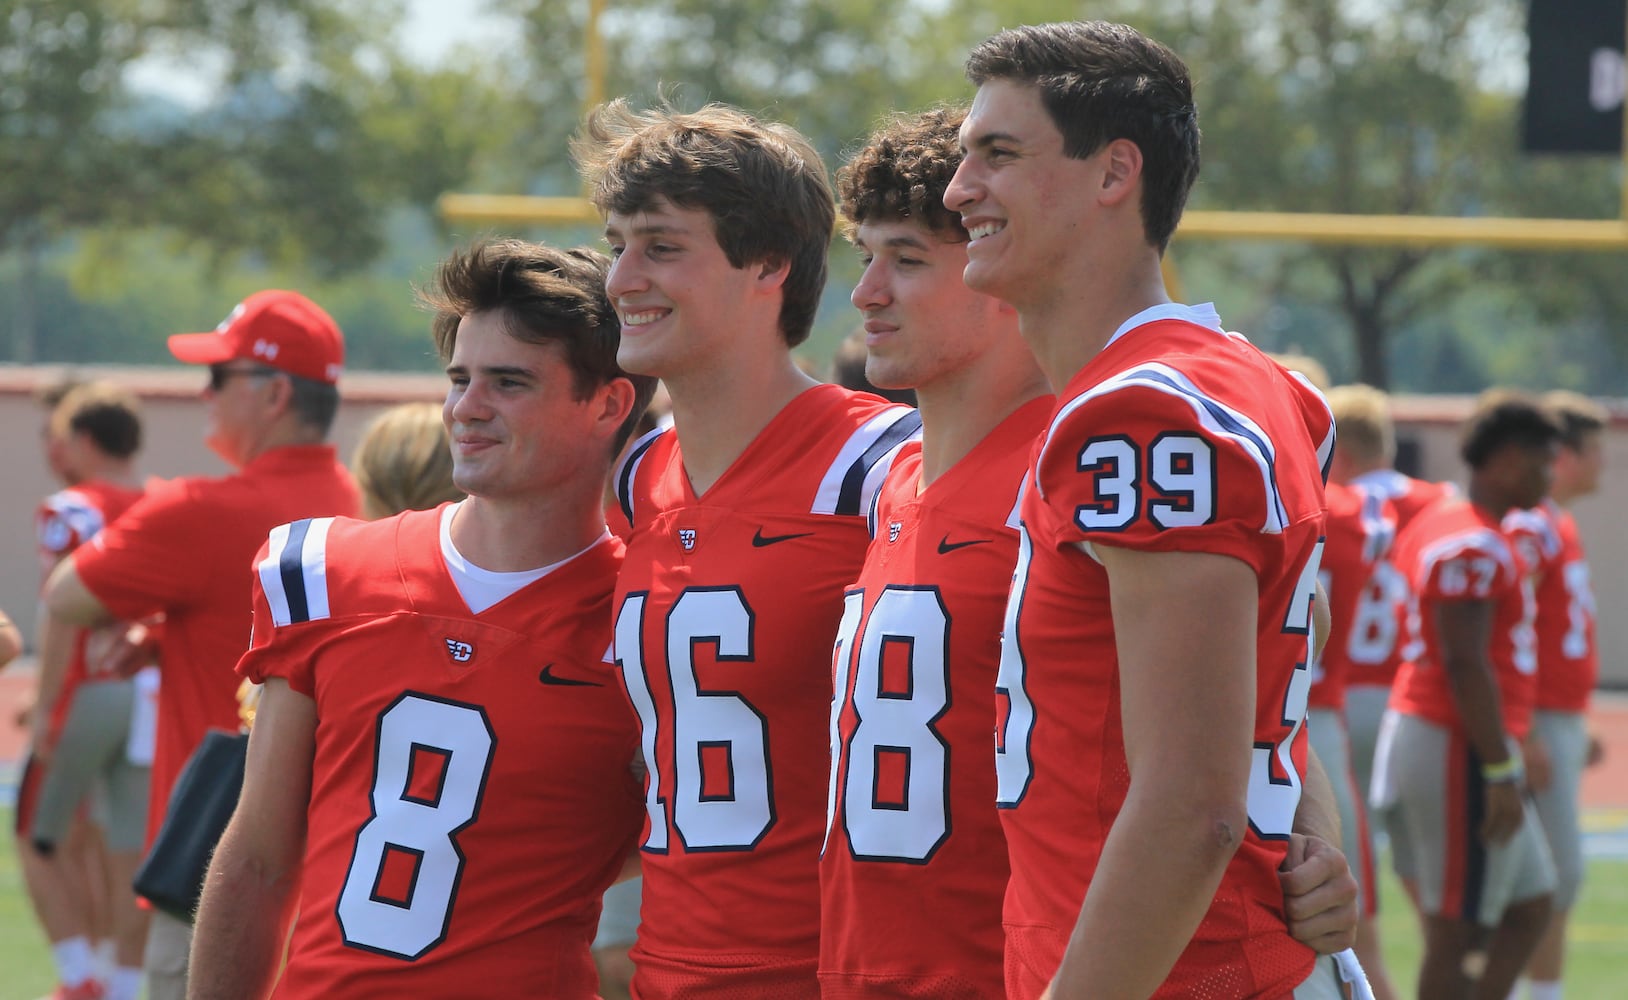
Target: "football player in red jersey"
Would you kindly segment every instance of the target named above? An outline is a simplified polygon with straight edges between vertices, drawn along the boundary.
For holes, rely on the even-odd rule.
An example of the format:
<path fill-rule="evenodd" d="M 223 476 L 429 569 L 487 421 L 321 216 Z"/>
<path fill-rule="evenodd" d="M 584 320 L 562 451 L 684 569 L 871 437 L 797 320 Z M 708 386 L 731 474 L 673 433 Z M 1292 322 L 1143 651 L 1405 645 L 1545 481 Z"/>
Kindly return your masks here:
<path fill-rule="evenodd" d="M 272 989 L 294 907 L 301 912 L 275 996 L 290 998 L 532 996 L 587 1000 L 597 995 L 590 949 L 602 894 L 630 855 L 639 817 L 633 720 L 599 664 L 609 638 L 610 597 L 623 548 L 604 527 L 602 482 L 653 386 L 616 366 L 617 321 L 602 288 L 608 260 L 591 250 L 565 251 L 509 240 L 474 245 L 443 262 L 427 301 L 436 311 L 436 342 L 451 382 L 442 413 L 452 439 L 454 481 L 469 499 L 374 522 L 322 517 L 276 528 L 255 562 L 255 635 L 238 671 L 265 686 L 252 733 L 243 798 L 214 858 L 200 910 L 190 995 L 193 999 L 263 997 Z"/>
<path fill-rule="evenodd" d="M 944 198 L 968 231 L 966 284 L 1011 303 L 1059 402 L 1024 479 L 1017 567 L 1005 620 L 997 694 L 997 787 L 1013 873 L 1005 902 L 1007 993 L 1013 997 L 1227 996 L 1337 995 L 1336 972 L 1289 936 L 1277 871 L 1289 855 L 1306 762 L 1303 726 L 1323 512 L 1322 475 L 1334 438 L 1322 396 L 1220 325 L 1212 309 L 1171 304 L 1163 286 L 1159 263 L 1197 170 L 1198 132 L 1186 70 L 1170 51 L 1125 26 L 1078 21 L 1005 31 L 973 49 L 967 74 L 979 91 L 960 133 L 965 156 Z M 1360 971 L 1344 961 L 1344 976 L 1360 983 Z"/>
<path fill-rule="evenodd" d="M 105 996 L 112 1000 L 133 1000 L 140 988 L 147 919 L 130 888 L 144 842 L 152 744 L 132 735 L 138 711 L 151 712 L 157 668 L 146 667 L 138 678 L 89 671 L 86 653 L 90 632 L 58 620 L 46 606 L 37 625 L 45 655 L 40 662 L 32 750 L 23 784 L 29 791 L 17 816 L 26 823 L 27 847 L 20 846 L 20 859 L 57 962 L 61 997 Z M 89 382 L 70 388 L 53 410 L 48 431 L 56 467 L 68 486 L 46 498 L 37 515 L 39 553 L 45 578 L 75 549 L 90 541 L 142 496 L 133 467 L 143 431 L 136 397 L 109 382 Z M 89 821 L 83 805 L 98 783 L 107 807 L 102 824 L 107 852 L 86 873 L 106 880 L 94 896 L 104 900 L 113 921 L 113 966 L 94 974 L 83 958 L 89 947 L 83 937 L 60 935 L 64 910 L 84 888 L 64 869 L 78 858 L 62 857 L 58 849 L 84 836 L 74 828 Z M 33 879 L 43 866 L 48 882 L 38 887 Z"/>
<path fill-rule="evenodd" d="M 1015 507 L 1028 453 L 1050 410 L 1050 389 L 1018 331 L 1012 307 L 964 286 L 966 233 L 941 198 L 959 160 L 958 127 L 965 112 L 939 110 L 887 123 L 839 174 L 838 191 L 848 233 L 866 266 L 851 299 L 864 315 L 867 378 L 879 387 L 916 389 L 924 438 L 901 449 L 872 509 L 872 545 L 847 601 L 835 652 L 830 811 L 821 867 L 823 894 L 820 979 L 824 998 L 987 998 L 1003 993 L 1000 908 L 1008 873 L 988 752 L 1004 598 L 1017 550 Z"/>
<path fill-rule="evenodd" d="M 1554 910 L 1547 930 L 1527 968 L 1530 1000 L 1560 1000 L 1564 962 L 1566 918 L 1577 896 L 1584 870 L 1579 813 L 1581 772 L 1599 752 L 1586 730 L 1585 717 L 1599 667 L 1595 631 L 1596 612 L 1588 565 L 1576 523 L 1568 508 L 1574 500 L 1597 491 L 1604 460 L 1603 431 L 1610 414 L 1586 396 L 1560 390 L 1543 395 L 1542 402 L 1559 420 L 1563 431 L 1549 497 L 1537 507 L 1509 514 L 1504 526 L 1536 572 L 1537 688 L 1532 730 L 1526 744 L 1527 769 L 1537 812 L 1557 870 Z"/>
<path fill-rule="evenodd" d="M 618 100 L 593 112 L 573 147 L 595 203 L 606 215 L 606 235 L 615 260 L 606 284 L 625 327 L 618 359 L 628 370 L 661 377 L 671 396 L 674 426 L 643 437 L 617 469 L 616 486 L 631 528 L 628 557 L 617 588 L 614 660 L 642 728 L 648 820 L 642 842 L 643 900 L 632 989 L 643 1000 L 674 996 L 810 998 L 818 996 L 819 850 L 824 828 L 832 683 L 830 650 L 843 610 L 843 588 L 856 579 L 867 541 L 865 513 L 894 453 L 920 426 L 915 410 L 811 379 L 795 365 L 790 349 L 807 338 L 825 275 L 835 204 L 819 156 L 796 131 L 718 105 L 683 114 L 664 107 L 638 114 Z"/>
<path fill-rule="evenodd" d="M 1387 559 L 1374 566 L 1374 574 L 1353 613 L 1345 712 L 1351 743 L 1353 773 L 1364 796 L 1371 786 L 1373 754 L 1380 723 L 1402 655 L 1399 638 L 1407 596 L 1406 580 Z M 1396 515 L 1396 530 L 1401 531 L 1424 507 L 1456 493 L 1454 484 L 1429 482 L 1407 476 L 1392 468 L 1397 448 L 1388 394 L 1371 386 L 1354 384 L 1334 387 L 1326 395 L 1339 431 L 1329 481 L 1362 489 L 1390 501 Z"/>
<path fill-rule="evenodd" d="M 1435 998 L 1504 998 L 1547 925 L 1553 881 L 1552 864 L 1525 795 L 1519 743 L 1528 734 L 1535 687 L 1532 585 L 1523 561 L 1499 526 L 1511 509 L 1536 505 L 1547 492 L 1559 428 L 1534 401 L 1510 394 L 1488 394 L 1466 426 L 1461 453 L 1471 471 L 1467 498 L 1434 503 L 1399 534 L 1394 561 L 1410 579 L 1409 656 L 1398 675 L 1375 758 L 1375 807 L 1390 810 L 1410 863 L 1426 936 L 1418 996 Z"/>

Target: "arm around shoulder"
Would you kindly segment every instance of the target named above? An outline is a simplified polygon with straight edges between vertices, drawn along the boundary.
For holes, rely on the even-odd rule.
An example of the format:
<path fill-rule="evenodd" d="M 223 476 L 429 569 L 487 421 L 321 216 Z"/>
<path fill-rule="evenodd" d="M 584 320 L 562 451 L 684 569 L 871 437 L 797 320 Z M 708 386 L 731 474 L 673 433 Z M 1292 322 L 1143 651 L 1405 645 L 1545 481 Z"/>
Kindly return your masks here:
<path fill-rule="evenodd" d="M 239 803 L 211 863 L 198 913 L 191 957 L 189 1000 L 236 1000 L 266 997 L 274 983 L 286 932 L 297 898 L 305 842 L 316 722 L 316 703 L 275 677 L 267 680 L 249 743 L 244 785 Z"/>

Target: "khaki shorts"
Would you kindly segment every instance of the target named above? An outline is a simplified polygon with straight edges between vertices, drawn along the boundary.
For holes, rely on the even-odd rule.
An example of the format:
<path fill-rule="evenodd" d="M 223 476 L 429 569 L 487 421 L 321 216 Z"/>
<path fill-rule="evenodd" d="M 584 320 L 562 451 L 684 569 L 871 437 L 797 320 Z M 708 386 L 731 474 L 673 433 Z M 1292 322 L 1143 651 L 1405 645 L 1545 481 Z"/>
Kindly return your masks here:
<path fill-rule="evenodd" d="M 604 895 L 602 912 L 596 935 L 592 945 L 594 950 L 616 947 L 620 948 L 630 946 L 635 940 L 640 917 L 642 879 L 635 878 L 612 886 Z"/>
<path fill-rule="evenodd" d="M 1483 817 L 1480 763 L 1463 736 L 1417 717 L 1391 713 L 1382 731 L 1374 788 L 1375 803 L 1393 811 L 1413 867 L 1420 909 L 1425 914 L 1496 926 L 1509 906 L 1552 893 L 1555 881 L 1554 869 L 1533 807 L 1527 802 L 1525 823 L 1506 843 L 1487 845 L 1477 833 Z"/>
<path fill-rule="evenodd" d="M 1354 952 L 1348 949 L 1333 955 L 1318 955 L 1312 974 L 1294 990 L 1293 1000 L 1373 1000 L 1373 994 Z"/>

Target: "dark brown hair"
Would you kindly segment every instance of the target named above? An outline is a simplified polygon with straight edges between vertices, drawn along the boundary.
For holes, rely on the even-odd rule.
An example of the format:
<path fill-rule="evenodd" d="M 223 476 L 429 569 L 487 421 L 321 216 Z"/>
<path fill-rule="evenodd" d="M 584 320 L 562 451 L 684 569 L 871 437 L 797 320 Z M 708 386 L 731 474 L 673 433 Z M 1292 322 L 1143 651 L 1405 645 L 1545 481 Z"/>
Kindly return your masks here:
<path fill-rule="evenodd" d="M 438 267 L 432 287 L 419 292 L 421 302 L 435 313 L 432 328 L 437 349 L 444 363 L 451 359 L 461 318 L 492 310 L 501 315 L 505 332 L 522 342 L 560 344 L 580 398 L 586 398 L 598 388 L 617 378 L 629 379 L 636 391 L 636 403 L 614 447 L 620 448 L 654 392 L 655 378 L 628 374 L 617 364 L 620 322 L 604 292 L 609 258 L 590 248 L 561 249 L 514 239 L 478 241 L 449 255 Z"/>
<path fill-rule="evenodd" d="M 1050 117 L 1063 136 L 1065 155 L 1080 159 L 1090 157 L 1117 138 L 1136 143 L 1143 156 L 1141 212 L 1147 241 L 1163 252 L 1175 230 L 1200 167 L 1200 135 L 1189 72 L 1175 52 L 1126 25 L 1100 21 L 1075 21 L 1018 27 L 1004 31 L 975 46 L 966 63 L 966 76 L 976 86 L 995 79 L 1035 86 Z"/>
<path fill-rule="evenodd" d="M 113 458 L 128 459 L 141 449 L 142 429 L 139 403 L 134 395 L 113 383 L 105 381 L 92 381 L 74 385 L 61 395 L 52 412 L 50 419 L 53 434 L 62 437 L 84 433 L 99 451 Z"/>
<path fill-rule="evenodd" d="M 690 114 L 665 106 L 639 113 L 621 98 L 592 110 L 570 148 L 599 211 L 630 214 L 651 208 L 661 198 L 680 208 L 705 210 L 713 221 L 717 242 L 733 268 L 759 264 L 788 265 L 778 326 L 789 347 L 801 344 L 810 333 L 827 272 L 827 256 L 835 218 L 835 206 L 823 164 L 809 141 L 788 125 L 759 120 L 735 108 L 712 103 Z"/>
<path fill-rule="evenodd" d="M 1461 457 L 1472 469 L 1479 469 L 1494 455 L 1506 446 L 1541 447 L 1560 440 L 1563 431 L 1554 416 L 1536 399 L 1519 392 L 1492 388 L 1481 395 L 1472 414 L 1463 427 L 1461 442 Z"/>

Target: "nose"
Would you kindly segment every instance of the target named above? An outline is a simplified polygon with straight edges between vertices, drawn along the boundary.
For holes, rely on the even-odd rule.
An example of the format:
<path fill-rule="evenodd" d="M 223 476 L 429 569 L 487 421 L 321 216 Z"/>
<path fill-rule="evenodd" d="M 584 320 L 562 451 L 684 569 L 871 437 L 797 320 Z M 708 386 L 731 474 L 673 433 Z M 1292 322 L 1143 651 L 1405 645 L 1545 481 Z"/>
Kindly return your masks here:
<path fill-rule="evenodd" d="M 886 305 L 890 300 L 883 274 L 884 269 L 880 258 L 874 258 L 865 268 L 850 297 L 852 304 L 863 313 Z"/>
<path fill-rule="evenodd" d="M 949 211 L 958 213 L 975 203 L 978 197 L 978 187 L 976 179 L 974 161 L 970 155 L 963 157 L 945 190 L 943 201 L 944 207 Z"/>
<path fill-rule="evenodd" d="M 614 257 L 606 279 L 606 290 L 609 298 L 614 302 L 621 296 L 643 290 L 647 283 L 637 263 L 637 254 L 630 252 L 624 252 Z"/>
<path fill-rule="evenodd" d="M 454 423 L 467 424 L 481 421 L 490 414 L 483 392 L 480 388 L 478 380 L 472 379 L 463 386 L 450 386 L 443 410 L 444 421 L 450 426 Z"/>

